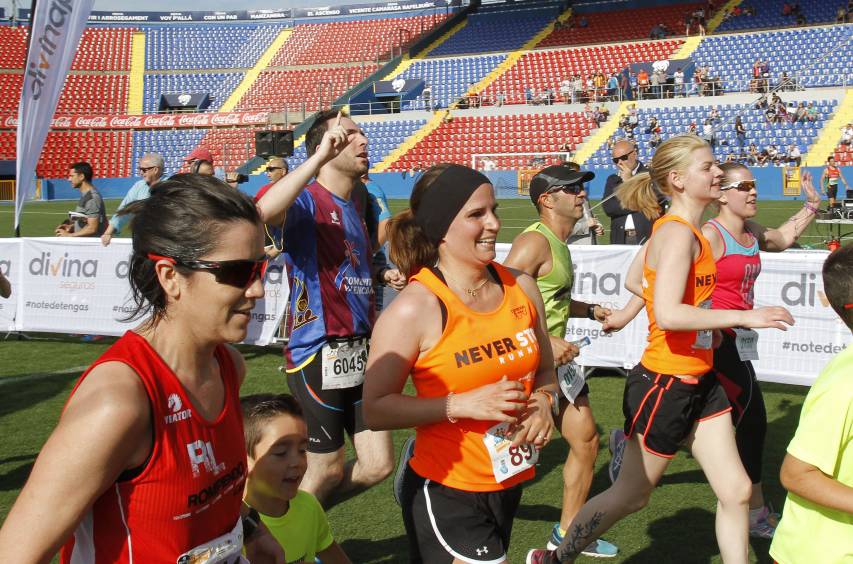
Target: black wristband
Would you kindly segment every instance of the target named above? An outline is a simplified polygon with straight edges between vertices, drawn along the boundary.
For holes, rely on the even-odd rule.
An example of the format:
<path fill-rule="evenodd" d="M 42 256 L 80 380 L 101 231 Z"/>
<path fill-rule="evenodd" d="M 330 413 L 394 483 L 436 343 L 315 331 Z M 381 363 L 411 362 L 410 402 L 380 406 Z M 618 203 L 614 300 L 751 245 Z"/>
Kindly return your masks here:
<path fill-rule="evenodd" d="M 597 305 L 593 304 L 588 306 L 587 315 L 588 319 L 592 320 L 596 320 L 594 310 L 596 306 Z"/>
<path fill-rule="evenodd" d="M 256 533 L 258 528 L 260 525 L 260 517 L 258 511 L 251 507 L 248 514 L 242 517 L 243 537 L 244 541 L 248 541 Z"/>

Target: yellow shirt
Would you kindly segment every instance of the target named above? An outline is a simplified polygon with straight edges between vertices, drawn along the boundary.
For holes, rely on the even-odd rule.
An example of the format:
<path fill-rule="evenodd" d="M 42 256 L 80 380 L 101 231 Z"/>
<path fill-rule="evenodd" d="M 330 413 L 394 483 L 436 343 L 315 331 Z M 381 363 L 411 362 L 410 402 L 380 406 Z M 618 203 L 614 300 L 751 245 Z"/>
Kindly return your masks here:
<path fill-rule="evenodd" d="M 798 459 L 814 466 L 833 479 L 849 487 L 853 487 L 853 346 L 848 346 L 825 367 L 807 395 L 795 435 L 788 447 L 787 452 Z M 823 564 L 853 563 L 853 515 L 824 507 L 789 492 L 784 507 L 783 516 L 772 541 L 770 554 L 780 564 L 818 563 Z"/>
<path fill-rule="evenodd" d="M 288 511 L 280 517 L 272 517 L 261 513 L 260 518 L 283 548 L 288 563 L 297 563 L 305 562 L 313 564 L 317 553 L 327 549 L 333 542 L 331 531 L 325 514 L 321 506 L 314 496 L 309 493 L 300 490 L 290 502 Z"/>

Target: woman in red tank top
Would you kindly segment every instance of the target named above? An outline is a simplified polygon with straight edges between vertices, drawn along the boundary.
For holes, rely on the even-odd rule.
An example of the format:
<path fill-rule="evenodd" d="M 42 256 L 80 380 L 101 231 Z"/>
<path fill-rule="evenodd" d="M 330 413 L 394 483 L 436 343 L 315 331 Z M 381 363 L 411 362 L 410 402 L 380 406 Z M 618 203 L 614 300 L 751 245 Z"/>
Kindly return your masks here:
<path fill-rule="evenodd" d="M 720 213 L 702 227 L 702 233 L 708 239 L 717 268 L 717 282 L 712 298 L 712 309 L 753 309 L 753 287 L 761 269 L 759 250 L 766 252 L 780 252 L 791 247 L 815 217 L 821 201 L 813 185 L 811 173 L 804 170 L 801 179 L 806 200 L 804 207 L 777 228 L 766 228 L 753 220 L 757 212 L 757 184 L 748 167 L 735 163 L 726 163 L 720 166 L 724 174 L 721 184 L 722 195 L 716 204 Z M 763 397 L 751 361 L 757 359 L 758 333 L 740 327 L 722 330 L 721 344 L 714 350 L 714 370 L 731 404 L 739 455 L 752 483 L 750 502 L 750 536 L 772 539 L 779 517 L 765 505 L 761 484 L 764 443 L 767 429 L 767 416 Z"/>
<path fill-rule="evenodd" d="M 499 224 L 493 187 L 486 176 L 460 165 L 436 165 L 423 174 L 412 192 L 410 209 L 390 220 L 391 259 L 411 281 L 380 317 L 374 329 L 364 385 L 364 418 L 371 430 L 417 428 L 412 460 L 403 459 L 395 485 L 410 545 L 410 561 L 435 563 L 466 562 L 505 562 L 514 515 L 520 501 L 521 483 L 533 477 L 539 448 L 546 444 L 553 428 L 552 405 L 556 388 L 552 356 L 544 322 L 543 303 L 534 279 L 493 262 Z M 416 391 L 414 396 L 402 392 L 410 374 Z"/>
<path fill-rule="evenodd" d="M 680 445 L 687 445 L 705 473 L 718 499 L 716 530 L 723 562 L 744 564 L 748 561 L 747 508 L 750 483 L 738 456 L 729 417 L 719 417 L 730 410 L 728 401 L 712 374 L 711 330 L 737 326 L 785 328 L 782 322 L 794 322 L 784 308 L 763 308 L 747 312 L 722 310 L 710 311 L 710 298 L 717 274 L 709 245 L 699 230 L 705 207 L 720 197 L 721 170 L 716 166 L 713 154 L 706 142 L 693 134 L 671 137 L 656 150 L 649 172 L 639 174 L 621 186 L 617 194 L 623 208 L 639 210 L 653 221 L 659 212 L 658 190 L 673 199 L 669 212 L 654 224 L 652 237 L 640 252 L 630 272 L 637 273 L 642 267 L 642 281 L 628 287 L 636 295 L 625 309 L 635 315 L 644 304 L 649 318 L 648 345 L 640 362 L 627 376 L 623 403 L 626 439 L 621 469 L 612 487 L 587 502 L 569 527 L 567 534 L 556 551 L 531 550 L 527 563 L 573 562 L 584 548 L 620 519 L 644 507 Z"/>
<path fill-rule="evenodd" d="M 225 343 L 243 341 L 255 301 L 263 296 L 264 253 L 262 224 L 252 200 L 212 177 L 184 173 L 154 186 L 149 199 L 129 205 L 125 212 L 133 215 L 133 247 L 128 274 L 135 310 L 130 319 L 146 319 L 122 337 L 83 374 L 67 402 L 59 422 L 39 454 L 30 477 L 0 531 L 0 561 L 26 563 L 48 562 L 62 545 L 61 563 L 121 563 L 230 562 L 240 562 L 242 493 L 247 469 L 238 391 L 246 370 L 240 354 Z"/>

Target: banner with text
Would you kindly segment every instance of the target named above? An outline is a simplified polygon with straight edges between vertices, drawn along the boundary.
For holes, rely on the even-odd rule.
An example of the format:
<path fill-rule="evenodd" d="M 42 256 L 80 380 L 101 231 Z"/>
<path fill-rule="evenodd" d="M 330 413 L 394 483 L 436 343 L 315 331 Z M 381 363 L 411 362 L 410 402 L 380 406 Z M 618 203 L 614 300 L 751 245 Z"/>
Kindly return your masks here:
<path fill-rule="evenodd" d="M 823 293 L 821 269 L 828 252 L 790 250 L 783 253 L 762 253 L 762 272 L 755 286 L 755 306 L 781 305 L 789 309 L 795 320 L 795 325 L 787 330 L 759 329 L 758 360 L 754 364 L 759 380 L 793 384 L 810 385 L 829 360 L 851 342 L 851 333 L 829 306 Z M 571 246 L 575 277 L 572 295 L 575 299 L 608 307 L 622 307 L 630 299 L 630 293 L 624 289 L 624 276 L 639 247 L 614 245 L 594 246 Z M 638 363 L 646 344 L 648 321 L 644 311 L 621 331 L 609 335 L 601 333 L 599 323 L 584 319 L 571 319 L 567 328 L 566 340 L 576 340 L 589 335 L 592 345 L 583 349 L 578 361 L 580 365 L 629 368 Z M 503 260 L 510 250 L 510 244 L 498 244 L 498 260 Z"/>
<path fill-rule="evenodd" d="M 16 142 L 17 151 L 16 168 L 17 188 L 15 198 L 15 228 L 19 226 L 20 214 L 24 202 L 30 199 L 35 191 L 35 170 L 67 75 L 94 0 L 39 0 L 35 4 L 35 11 L 30 31 L 27 58 L 18 112 L 22 126 L 18 128 Z"/>
<path fill-rule="evenodd" d="M 105 335 L 120 335 L 140 322 L 123 322 L 134 310 L 127 281 L 130 249 L 130 239 L 114 239 L 110 247 L 103 247 L 98 239 L 79 240 L 46 238 L 24 238 L 20 239 L 0 239 L 0 252 L 8 252 L 10 265 L 6 267 L 6 255 L 0 255 L 0 268 L 7 268 L 12 272 L 13 295 L 17 300 L 17 312 L 14 328 L 24 331 L 82 333 Z M 253 311 L 246 342 L 261 345 L 269 344 L 276 334 L 279 320 L 283 317 L 288 297 L 288 288 L 282 257 L 270 263 L 264 281 L 265 297 L 257 301 Z M 16 244 L 19 248 L 17 256 L 12 247 Z"/>
<path fill-rule="evenodd" d="M 127 129 L 182 128 L 243 126 L 258 125 L 267 125 L 269 111 L 256 111 L 254 112 L 194 113 L 182 113 L 139 115 L 55 115 L 50 122 L 50 128 L 55 129 L 87 129 L 104 130 Z M 2 120 L 2 128 L 17 128 L 19 123 L 18 116 L 8 116 Z"/>
<path fill-rule="evenodd" d="M 16 322 L 18 302 L 18 298 L 20 291 L 19 280 L 20 282 L 21 246 L 20 241 L 15 239 L 0 239 L 0 273 L 12 283 L 12 295 L 6 299 L 0 298 L 0 334 L 16 330 Z"/>

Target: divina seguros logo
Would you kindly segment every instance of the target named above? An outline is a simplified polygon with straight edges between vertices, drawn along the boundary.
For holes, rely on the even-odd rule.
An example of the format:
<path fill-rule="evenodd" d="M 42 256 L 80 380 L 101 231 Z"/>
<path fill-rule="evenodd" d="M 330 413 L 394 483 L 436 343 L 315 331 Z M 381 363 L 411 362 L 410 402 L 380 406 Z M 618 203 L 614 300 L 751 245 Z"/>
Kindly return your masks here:
<path fill-rule="evenodd" d="M 52 69 L 53 58 L 58 48 L 56 41 L 67 32 L 66 26 L 68 22 L 68 16 L 73 12 L 73 6 L 70 0 L 52 0 L 47 12 L 47 22 L 41 30 L 31 30 L 36 33 L 41 32 L 37 39 L 34 35 L 33 40 L 40 48 L 37 61 L 30 62 L 26 74 L 33 79 L 30 84 L 31 93 L 34 100 L 39 100 L 42 94 L 45 83 L 48 78 L 48 74 Z"/>

